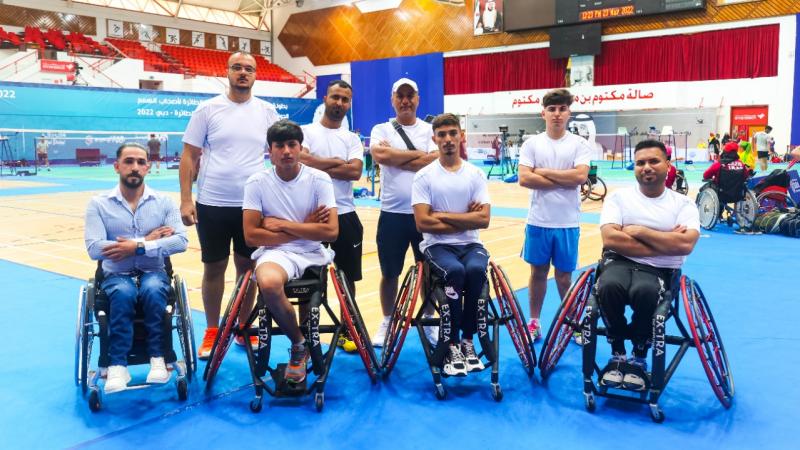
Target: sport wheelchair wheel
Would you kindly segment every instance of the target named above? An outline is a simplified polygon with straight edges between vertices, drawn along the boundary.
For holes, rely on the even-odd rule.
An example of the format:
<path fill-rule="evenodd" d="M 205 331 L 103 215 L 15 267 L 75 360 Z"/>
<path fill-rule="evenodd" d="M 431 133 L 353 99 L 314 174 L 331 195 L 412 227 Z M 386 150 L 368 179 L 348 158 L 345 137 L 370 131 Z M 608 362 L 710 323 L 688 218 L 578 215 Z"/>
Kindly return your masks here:
<path fill-rule="evenodd" d="M 758 209 L 758 202 L 755 195 L 752 191 L 747 190 L 745 194 L 745 198 L 735 204 L 735 218 L 737 223 L 741 229 L 752 229 Z"/>
<path fill-rule="evenodd" d="M 519 303 L 514 293 L 510 287 L 510 283 L 507 276 L 500 266 L 490 260 L 490 271 L 492 282 L 500 309 L 500 313 L 505 320 L 505 324 L 507 328 L 512 341 L 522 364 L 529 376 L 533 374 L 537 361 L 532 338 L 527 328 L 525 318 Z"/>
<path fill-rule="evenodd" d="M 206 391 L 210 391 L 212 385 L 216 374 L 226 354 L 232 343 L 236 329 L 239 325 L 239 313 L 243 299 L 247 292 L 249 287 L 252 274 L 252 270 L 248 270 L 243 276 L 238 279 L 230 300 L 228 304 L 224 315 L 220 324 L 218 333 L 214 341 L 204 373 L 203 378 L 206 382 Z"/>
<path fill-rule="evenodd" d="M 79 293 L 76 327 L 75 362 L 75 381 L 76 385 L 81 387 L 82 394 L 85 395 L 88 389 L 88 370 L 90 362 L 93 337 L 93 333 L 90 332 L 93 327 L 92 322 L 92 311 L 94 303 L 94 292 L 95 294 L 94 280 L 90 279 L 86 285 L 81 286 Z"/>
<path fill-rule="evenodd" d="M 581 198 L 582 202 L 587 199 L 595 201 L 603 201 L 607 193 L 607 188 L 605 183 L 601 178 L 597 177 L 595 182 L 588 180 L 580 186 Z"/>
<path fill-rule="evenodd" d="M 731 406 L 734 394 L 734 383 L 728 359 L 719 332 L 704 295 L 697 284 L 686 276 L 682 276 L 680 284 L 684 307 L 690 330 L 704 370 L 711 384 L 712 390 L 722 405 L 727 409 Z"/>
<path fill-rule="evenodd" d="M 384 343 L 381 359 L 381 365 L 384 377 L 388 377 L 392 370 L 397 360 L 412 320 L 417 299 L 421 290 L 423 271 L 423 262 L 418 262 L 408 270 L 395 301 L 394 307 Z"/>
<path fill-rule="evenodd" d="M 362 317 L 353 298 L 348 288 L 345 275 L 341 270 L 336 270 L 330 266 L 329 271 L 333 286 L 338 298 L 341 312 L 342 320 L 348 332 L 356 347 L 370 379 L 373 384 L 377 382 L 378 366 L 378 362 L 368 333 Z"/>
<path fill-rule="evenodd" d="M 759 215 L 775 210 L 784 210 L 797 208 L 796 204 L 791 196 L 784 192 L 774 191 L 766 191 L 757 196 L 758 212 Z"/>
<path fill-rule="evenodd" d="M 194 338 L 194 333 L 191 309 L 188 303 L 188 294 L 185 283 L 179 275 L 175 275 L 173 279 L 173 290 L 176 297 L 175 305 L 176 309 L 175 315 L 177 320 L 176 326 L 183 358 L 186 368 L 186 376 L 188 381 L 191 382 L 196 371 L 197 362 L 196 355 L 196 346 Z"/>
<path fill-rule="evenodd" d="M 700 224 L 703 229 L 709 230 L 713 229 L 716 224 L 719 217 L 719 198 L 716 192 L 710 187 L 701 188 L 701 190 L 697 195 L 696 203 L 698 208 Z"/>
<path fill-rule="evenodd" d="M 582 273 L 569 289 L 556 314 L 545 338 L 539 363 L 539 368 L 542 378 L 547 378 L 556 365 L 566 348 L 575 331 L 579 331 L 583 313 L 587 300 L 591 292 L 594 279 L 594 268 L 590 268 Z"/>

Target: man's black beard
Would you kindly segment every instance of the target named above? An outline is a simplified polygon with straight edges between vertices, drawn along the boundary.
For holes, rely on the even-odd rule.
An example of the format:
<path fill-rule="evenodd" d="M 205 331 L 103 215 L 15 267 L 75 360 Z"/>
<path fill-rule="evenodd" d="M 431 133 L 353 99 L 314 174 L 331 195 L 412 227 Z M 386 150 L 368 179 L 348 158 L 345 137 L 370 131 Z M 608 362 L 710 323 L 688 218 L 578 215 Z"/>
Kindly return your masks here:
<path fill-rule="evenodd" d="M 126 187 L 130 189 L 135 189 L 142 185 L 143 181 L 143 177 L 137 176 L 129 176 L 121 179 L 122 184 Z"/>
<path fill-rule="evenodd" d="M 345 112 L 342 112 L 338 117 L 333 109 L 327 110 L 329 109 L 325 109 L 325 114 L 329 120 L 336 122 L 341 122 L 344 118 L 346 114 Z"/>
<path fill-rule="evenodd" d="M 245 87 L 241 87 L 235 84 L 231 84 L 231 89 L 237 92 L 242 94 L 250 92 L 252 88 L 251 86 Z"/>

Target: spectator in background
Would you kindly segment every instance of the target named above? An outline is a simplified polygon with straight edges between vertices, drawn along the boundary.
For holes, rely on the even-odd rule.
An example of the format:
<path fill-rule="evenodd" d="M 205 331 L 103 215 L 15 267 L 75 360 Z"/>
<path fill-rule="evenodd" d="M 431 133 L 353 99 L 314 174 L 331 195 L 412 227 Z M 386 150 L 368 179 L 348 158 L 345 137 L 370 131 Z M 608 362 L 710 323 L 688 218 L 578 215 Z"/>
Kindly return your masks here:
<path fill-rule="evenodd" d="M 719 139 L 719 134 L 710 133 L 710 138 L 708 142 L 708 146 L 709 154 L 713 161 L 717 161 L 719 158 L 721 145 Z"/>
<path fill-rule="evenodd" d="M 151 164 L 155 161 L 156 167 L 156 173 L 160 173 L 160 154 L 161 142 L 156 138 L 155 134 L 150 133 L 150 138 L 147 143 L 149 150 L 149 156 Z"/>
<path fill-rule="evenodd" d="M 49 165 L 48 150 L 48 145 L 46 136 L 43 133 L 38 139 L 36 143 L 36 154 L 38 162 L 41 164 L 43 163 L 47 170 L 50 171 Z"/>

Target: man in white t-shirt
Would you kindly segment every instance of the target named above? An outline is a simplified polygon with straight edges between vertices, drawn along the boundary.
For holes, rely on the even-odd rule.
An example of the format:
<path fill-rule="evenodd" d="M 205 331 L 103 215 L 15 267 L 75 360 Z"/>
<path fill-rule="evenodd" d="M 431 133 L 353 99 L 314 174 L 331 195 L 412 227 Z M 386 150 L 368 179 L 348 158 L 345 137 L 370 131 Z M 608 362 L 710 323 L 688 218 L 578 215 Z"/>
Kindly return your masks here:
<path fill-rule="evenodd" d="M 362 255 L 363 227 L 355 209 L 352 182 L 361 178 L 363 167 L 363 146 L 359 137 L 343 126 L 343 121 L 351 105 L 352 87 L 344 80 L 335 80 L 328 85 L 324 103 L 324 115 L 320 120 L 302 127 L 304 138 L 303 144 L 304 150 L 299 157 L 303 164 L 324 171 L 332 178 L 336 199 L 340 229 L 337 239 L 330 244 L 335 253 L 334 261 L 338 269 L 344 272 L 351 295 L 355 298 L 355 282 L 362 279 Z M 355 342 L 343 335 L 338 344 L 350 353 L 356 350 Z"/>
<path fill-rule="evenodd" d="M 647 370 L 646 357 L 653 331 L 653 315 L 659 303 L 671 300 L 663 296 L 669 287 L 673 270 L 681 267 L 687 255 L 691 253 L 699 237 L 699 213 L 694 203 L 685 196 L 665 188 L 665 181 L 670 165 L 664 144 L 655 140 L 645 140 L 636 145 L 634 152 L 634 172 L 638 185 L 614 191 L 605 199 L 600 220 L 604 252 L 601 272 L 597 282 L 598 300 L 608 328 L 607 332 L 613 355 L 601 379 L 601 384 L 611 387 L 621 387 L 634 390 L 643 390 L 647 386 L 642 375 Z M 624 340 L 629 334 L 633 343 L 632 356 L 627 359 Z M 628 324 L 625 315 L 625 305 L 630 305 L 633 311 L 632 322 Z M 639 370 L 630 370 L 633 365 Z"/>
<path fill-rule="evenodd" d="M 580 207 L 579 187 L 587 180 L 592 150 L 586 140 L 567 131 L 573 95 L 565 89 L 555 89 L 544 95 L 542 116 L 545 120 L 546 132 L 531 137 L 524 142 L 520 150 L 519 161 L 519 184 L 532 190 L 522 255 L 531 268 L 529 287 L 530 318 L 528 328 L 535 340 L 541 337 L 540 315 L 547 287 L 547 280 L 551 263 L 555 269 L 555 280 L 561 299 L 566 294 L 571 282 L 571 274 L 577 265 L 578 252 Z"/>
<path fill-rule="evenodd" d="M 764 130 L 758 132 L 753 136 L 754 146 L 757 152 L 757 154 L 760 170 L 765 171 L 768 169 L 768 164 L 771 151 L 771 143 L 773 139 L 770 135 L 772 128 L 771 126 L 767 125 Z"/>
<path fill-rule="evenodd" d="M 300 163 L 299 156 L 302 150 L 303 134 L 299 125 L 287 120 L 280 120 L 270 127 L 267 135 L 273 167 L 259 172 L 249 177 L 244 188 L 243 213 L 244 234 L 247 244 L 258 248 L 253 254 L 255 265 L 255 277 L 260 293 L 275 321 L 292 343 L 289 362 L 285 372 L 287 382 L 298 384 L 305 380 L 307 363 L 310 353 L 305 337 L 300 329 L 294 309 L 284 293 L 284 287 L 287 282 L 301 277 L 308 267 L 325 265 L 331 263 L 332 255 L 321 243 L 334 241 L 339 231 L 336 200 L 330 175 Z"/>
<path fill-rule="evenodd" d="M 250 257 L 254 249 L 246 245 L 242 230 L 242 202 L 244 185 L 249 176 L 264 169 L 267 130 L 279 117 L 273 105 L 253 96 L 251 91 L 255 80 L 256 62 L 253 56 L 244 52 L 234 52 L 228 60 L 230 92 L 202 102 L 193 113 L 183 138 L 184 147 L 179 169 L 181 196 L 180 209 L 183 223 L 188 226 L 196 224 L 203 265 L 202 295 L 207 326 L 198 354 L 199 359 L 207 359 L 216 336 L 225 281 L 225 276 L 232 240 L 237 278 L 253 267 Z M 252 306 L 253 296 L 249 295 L 243 302 L 240 319 L 246 320 Z M 192 182 L 197 178 L 197 203 L 192 200 Z M 250 345 L 258 345 L 255 336 Z M 244 345 L 243 341 L 237 337 L 237 344 Z"/>
<path fill-rule="evenodd" d="M 373 345 L 382 346 L 390 320 L 398 285 L 398 279 L 403 267 L 406 252 L 410 244 L 416 261 L 423 259 L 418 246 L 423 237 L 416 228 L 411 202 L 411 187 L 415 173 L 438 157 L 436 146 L 432 139 L 432 130 L 430 124 L 416 117 L 419 100 L 417 83 L 407 78 L 401 78 L 393 84 L 391 101 L 396 113 L 396 118 L 377 125 L 372 129 L 370 140 L 370 151 L 381 170 L 381 210 L 378 222 L 376 239 L 381 270 L 381 278 L 379 290 L 382 310 L 384 318 L 373 338 Z M 429 338 L 435 341 L 436 327 L 428 327 Z"/>
<path fill-rule="evenodd" d="M 442 323 L 437 348 L 449 350 L 446 354 L 442 351 L 435 354 L 443 359 L 443 371 L 450 376 L 465 376 L 468 372 L 483 370 L 484 366 L 474 349 L 473 336 L 477 331 L 478 300 L 487 282 L 486 273 L 489 257 L 479 238 L 478 230 L 488 228 L 490 220 L 490 202 L 485 173 L 478 168 L 461 159 L 459 151 L 463 136 L 458 117 L 452 114 L 441 114 L 432 121 L 433 139 L 439 150 L 439 159 L 417 172 L 413 180 L 412 201 L 416 226 L 424 235 L 421 247 L 431 270 L 443 281 L 445 298 L 438 299 Z"/>

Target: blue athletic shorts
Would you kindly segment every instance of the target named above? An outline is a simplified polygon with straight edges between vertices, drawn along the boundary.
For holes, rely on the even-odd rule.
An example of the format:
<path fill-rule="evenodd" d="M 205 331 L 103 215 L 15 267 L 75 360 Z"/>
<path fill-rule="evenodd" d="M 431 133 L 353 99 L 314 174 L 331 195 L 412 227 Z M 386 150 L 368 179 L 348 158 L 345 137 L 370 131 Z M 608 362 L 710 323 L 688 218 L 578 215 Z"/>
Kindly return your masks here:
<path fill-rule="evenodd" d="M 571 272 L 576 269 L 578 257 L 578 245 L 580 233 L 580 228 L 545 228 L 527 224 L 525 232 L 525 240 L 522 252 L 522 257 L 528 264 L 537 265 L 551 264 L 558 270 L 562 272 Z"/>

